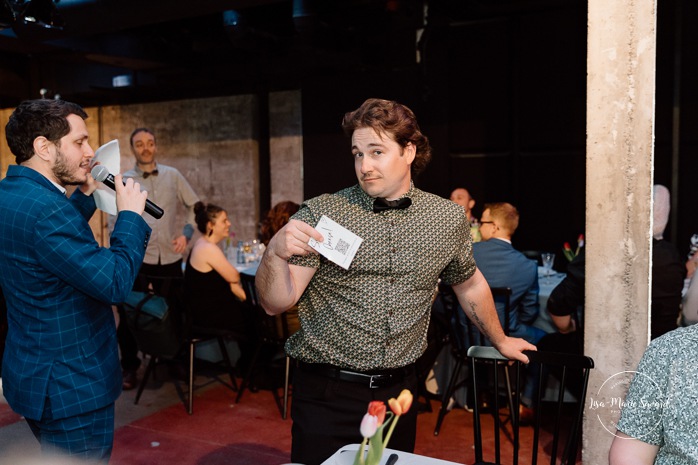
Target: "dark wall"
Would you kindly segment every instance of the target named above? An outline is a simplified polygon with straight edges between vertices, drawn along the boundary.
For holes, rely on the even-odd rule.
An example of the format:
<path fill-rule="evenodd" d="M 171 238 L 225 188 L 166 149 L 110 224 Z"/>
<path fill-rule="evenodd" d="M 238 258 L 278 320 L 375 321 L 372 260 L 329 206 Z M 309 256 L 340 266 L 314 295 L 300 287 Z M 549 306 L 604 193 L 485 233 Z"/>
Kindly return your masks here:
<path fill-rule="evenodd" d="M 695 84 L 698 80 L 698 30 L 693 23 L 698 16 L 698 4 L 685 0 L 668 0 L 658 4 L 658 26 L 657 87 L 655 140 L 655 182 L 669 187 L 673 196 L 677 196 L 678 206 L 672 210 L 665 238 L 672 239 L 682 254 L 688 253 L 690 235 L 698 232 L 698 224 L 695 213 L 698 203 L 698 184 L 695 179 L 698 171 L 698 88 Z M 677 133 L 679 142 L 677 147 L 672 146 L 672 137 Z M 672 188 L 672 175 L 676 175 L 678 190 Z M 678 152 L 678 162 L 672 161 L 672 151 Z"/>
<path fill-rule="evenodd" d="M 357 108 L 368 96 L 395 99 L 411 107 L 434 148 L 434 160 L 416 182 L 420 188 L 447 197 L 454 187 L 466 186 L 477 201 L 476 214 L 481 214 L 484 202 L 508 201 L 518 207 L 522 218 L 513 242 L 518 249 L 548 250 L 558 254 L 558 268 L 563 268 L 562 243 L 574 242 L 585 227 L 586 25 L 586 2 L 567 2 L 569 6 L 527 11 L 472 20 L 456 21 L 430 16 L 429 23 L 439 27 L 427 28 L 421 63 L 389 73 L 358 72 L 330 82 L 321 79 L 303 84 L 304 184 L 306 198 L 356 183 L 347 139 L 341 133 L 340 123 L 343 113 Z M 678 210 L 671 212 L 677 218 L 676 243 L 682 253 L 687 252 L 689 236 L 698 230 L 692 212 L 698 200 L 692 173 L 698 172 L 698 137 L 693 129 L 698 121 L 698 88 L 689 84 L 698 78 L 695 60 L 698 29 L 688 23 L 698 12 L 696 4 L 684 4 L 677 16 L 675 1 L 660 2 L 658 21 L 655 181 L 672 188 L 672 115 L 676 85 L 674 49 L 677 17 L 686 25 L 681 33 L 682 64 L 680 77 L 681 153 L 679 173 Z M 665 237 L 673 238 L 670 226 Z"/>

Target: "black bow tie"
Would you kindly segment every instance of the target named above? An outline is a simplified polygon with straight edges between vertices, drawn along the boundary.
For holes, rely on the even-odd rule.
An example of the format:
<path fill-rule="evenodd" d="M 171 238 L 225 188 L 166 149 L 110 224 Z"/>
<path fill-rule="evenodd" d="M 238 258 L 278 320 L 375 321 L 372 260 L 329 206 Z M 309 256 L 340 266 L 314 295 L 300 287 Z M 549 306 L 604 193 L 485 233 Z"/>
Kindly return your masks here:
<path fill-rule="evenodd" d="M 153 176 L 157 176 L 159 173 L 157 169 L 154 170 L 150 172 L 144 172 L 143 174 L 143 178 L 146 179 L 150 176 L 153 175 Z"/>
<path fill-rule="evenodd" d="M 376 213 L 386 210 L 393 209 L 405 209 L 409 207 L 412 203 L 411 199 L 407 197 L 404 197 L 397 200 L 387 200 L 383 198 L 375 198 L 373 206 L 373 212 Z"/>

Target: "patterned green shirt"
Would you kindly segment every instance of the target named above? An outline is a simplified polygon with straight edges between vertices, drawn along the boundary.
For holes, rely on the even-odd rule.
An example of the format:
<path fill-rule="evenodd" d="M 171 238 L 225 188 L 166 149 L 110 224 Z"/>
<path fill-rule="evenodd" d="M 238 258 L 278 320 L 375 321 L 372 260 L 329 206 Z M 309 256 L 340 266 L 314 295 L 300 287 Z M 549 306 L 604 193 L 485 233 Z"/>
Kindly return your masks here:
<path fill-rule="evenodd" d="M 349 369 L 364 371 L 401 367 L 414 362 L 424 352 L 431 305 L 440 276 L 446 284 L 458 284 L 470 278 L 477 269 L 473 257 L 469 223 L 463 208 L 450 201 L 412 187 L 404 196 L 412 198 L 412 205 L 406 209 L 372 213 L 373 199 L 357 185 L 334 194 L 325 194 L 306 201 L 293 217 L 315 227 L 321 216 L 325 215 L 363 239 L 348 271 L 316 254 L 290 257 L 289 263 L 318 269 L 298 302 L 301 329 L 288 340 L 286 350 L 293 357 L 309 363 L 327 363 Z"/>
<path fill-rule="evenodd" d="M 698 324 L 687 327 L 674 330 L 652 341 L 644 354 L 629 388 L 621 414 L 617 429 L 645 443 L 660 446 L 654 464 L 659 465 L 698 465 L 698 371 Z"/>

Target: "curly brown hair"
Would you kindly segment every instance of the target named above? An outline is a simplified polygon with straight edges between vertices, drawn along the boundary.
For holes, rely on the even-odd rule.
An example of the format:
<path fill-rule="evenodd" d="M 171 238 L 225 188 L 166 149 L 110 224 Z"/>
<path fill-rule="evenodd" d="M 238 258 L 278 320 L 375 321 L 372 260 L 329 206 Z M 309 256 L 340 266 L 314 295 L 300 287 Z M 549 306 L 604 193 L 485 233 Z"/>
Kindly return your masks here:
<path fill-rule="evenodd" d="M 22 164 L 34 156 L 34 150 L 33 143 L 36 138 L 42 136 L 60 147 L 60 140 L 70 132 L 71 128 L 67 118 L 72 113 L 84 119 L 88 118 L 86 112 L 77 104 L 60 100 L 41 99 L 37 100 L 28 100 L 23 102 L 15 109 L 10 117 L 5 129 L 8 146 L 15 156 L 16 164 Z"/>
<path fill-rule="evenodd" d="M 421 132 L 415 116 L 411 109 L 397 102 L 393 101 L 372 98 L 367 100 L 355 111 L 346 113 L 342 122 L 342 127 L 346 135 L 351 137 L 355 130 L 366 127 L 372 128 L 379 134 L 384 133 L 390 136 L 403 148 L 410 142 L 416 146 L 416 156 L 411 165 L 411 172 L 413 176 L 420 174 L 426 167 L 431 159 L 431 148 L 427 137 Z"/>
<path fill-rule="evenodd" d="M 282 201 L 269 210 L 261 225 L 260 232 L 260 241 L 267 246 L 271 239 L 289 220 L 292 215 L 298 211 L 299 207 L 297 203 L 290 201 Z"/>

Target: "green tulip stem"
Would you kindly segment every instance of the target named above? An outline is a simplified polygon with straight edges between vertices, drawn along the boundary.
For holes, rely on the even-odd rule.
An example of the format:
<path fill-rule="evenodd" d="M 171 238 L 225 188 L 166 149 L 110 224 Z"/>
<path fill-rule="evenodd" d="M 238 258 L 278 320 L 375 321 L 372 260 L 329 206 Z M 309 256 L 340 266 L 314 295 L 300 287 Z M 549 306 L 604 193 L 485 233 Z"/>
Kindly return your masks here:
<path fill-rule="evenodd" d="M 390 439 L 394 429 L 400 416 L 399 415 L 395 415 L 391 423 L 388 431 L 383 442 L 385 448 L 387 445 Z"/>
<path fill-rule="evenodd" d="M 368 440 L 369 439 L 364 437 L 359 449 L 358 450 L 353 465 L 364 465 L 365 463 L 364 455 L 364 450 Z"/>

